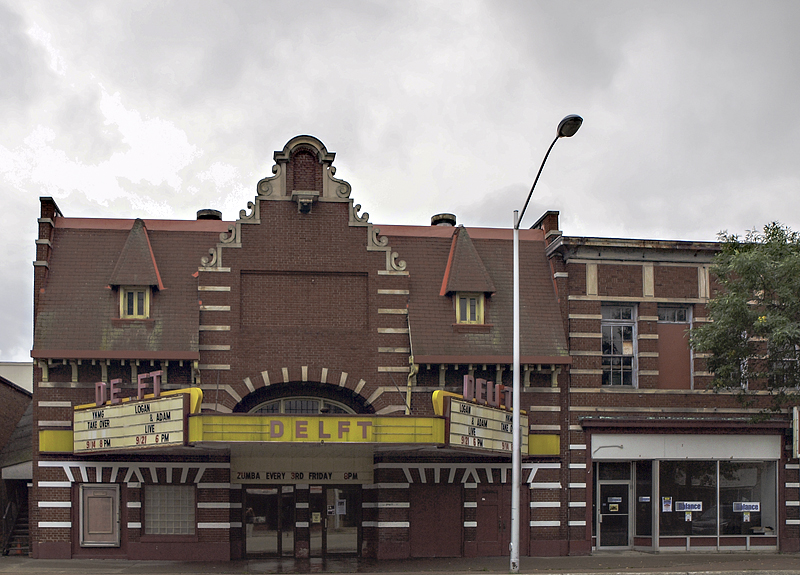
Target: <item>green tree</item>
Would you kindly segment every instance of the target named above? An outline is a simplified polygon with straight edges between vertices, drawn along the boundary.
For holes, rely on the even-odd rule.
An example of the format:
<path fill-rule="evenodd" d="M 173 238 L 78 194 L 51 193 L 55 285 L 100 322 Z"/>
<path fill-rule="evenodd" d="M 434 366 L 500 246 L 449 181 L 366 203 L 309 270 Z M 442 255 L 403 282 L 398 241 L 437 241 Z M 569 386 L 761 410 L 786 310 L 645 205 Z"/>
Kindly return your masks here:
<path fill-rule="evenodd" d="M 725 233 L 720 234 L 720 250 L 711 269 L 718 288 L 708 305 L 711 322 L 692 330 L 691 343 L 696 351 L 709 353 L 708 369 L 715 374 L 712 385 L 715 390 L 733 390 L 745 404 L 752 404 L 754 389 L 766 389 L 772 396 L 768 411 L 777 411 L 788 405 L 800 403 L 800 303 L 800 234 L 776 222 L 765 225 L 763 232 L 750 231 L 743 238 Z"/>

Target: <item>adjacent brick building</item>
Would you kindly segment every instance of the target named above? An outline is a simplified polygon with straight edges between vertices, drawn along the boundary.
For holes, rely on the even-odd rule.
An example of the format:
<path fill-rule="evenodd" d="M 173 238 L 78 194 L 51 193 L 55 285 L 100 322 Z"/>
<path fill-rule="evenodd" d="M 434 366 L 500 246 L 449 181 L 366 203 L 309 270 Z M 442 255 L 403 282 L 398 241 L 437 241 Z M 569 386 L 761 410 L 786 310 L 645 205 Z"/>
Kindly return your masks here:
<path fill-rule="evenodd" d="M 432 226 L 374 226 L 353 200 L 349 183 L 335 178 L 334 157 L 316 137 L 297 136 L 275 155 L 273 175 L 257 183 L 257 195 L 235 222 L 223 222 L 213 210 L 201 210 L 196 221 L 79 219 L 65 217 L 51 198 L 43 198 L 35 265 L 33 555 L 39 557 L 199 558 L 217 560 L 268 555 L 307 557 L 348 554 L 379 558 L 505 555 L 510 537 L 510 434 L 504 390 L 512 382 L 512 230 L 462 227 L 448 213 L 434 217 Z M 528 416 L 524 432 L 521 552 L 529 555 L 588 554 L 594 549 L 798 549 L 798 462 L 790 457 L 791 423 L 787 413 L 757 425 L 731 395 L 707 393 L 703 358 L 689 351 L 686 329 L 705 320 L 715 243 L 566 237 L 558 229 L 558 213 L 548 212 L 529 230 L 521 230 L 521 397 Z M 465 388 L 478 399 L 460 399 Z"/>

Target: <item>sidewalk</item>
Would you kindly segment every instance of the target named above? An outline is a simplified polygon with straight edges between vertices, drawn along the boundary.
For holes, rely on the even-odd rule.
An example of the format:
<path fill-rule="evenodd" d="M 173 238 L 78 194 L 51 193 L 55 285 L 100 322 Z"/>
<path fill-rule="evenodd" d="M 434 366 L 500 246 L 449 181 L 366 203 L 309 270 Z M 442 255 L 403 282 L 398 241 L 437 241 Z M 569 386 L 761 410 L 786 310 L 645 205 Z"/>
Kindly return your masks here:
<path fill-rule="evenodd" d="M 481 558 L 421 559 L 376 562 L 347 558 L 304 561 L 289 559 L 273 559 L 220 562 L 188 562 L 101 560 L 35 560 L 23 557 L 0 557 L 0 573 L 16 573 L 22 575 L 65 575 L 146 574 L 150 575 L 201 574 L 231 575 L 269 573 L 390 573 L 394 575 L 418 573 L 474 574 L 479 573 L 509 573 L 509 559 L 505 557 Z M 630 575 L 643 574 L 678 575 L 714 573 L 730 575 L 800 575 L 800 554 L 756 553 L 667 553 L 653 554 L 634 552 L 608 554 L 600 553 L 586 557 L 520 557 L 520 574 L 565 574 L 576 575 L 601 573 L 605 575 L 619 574 Z"/>

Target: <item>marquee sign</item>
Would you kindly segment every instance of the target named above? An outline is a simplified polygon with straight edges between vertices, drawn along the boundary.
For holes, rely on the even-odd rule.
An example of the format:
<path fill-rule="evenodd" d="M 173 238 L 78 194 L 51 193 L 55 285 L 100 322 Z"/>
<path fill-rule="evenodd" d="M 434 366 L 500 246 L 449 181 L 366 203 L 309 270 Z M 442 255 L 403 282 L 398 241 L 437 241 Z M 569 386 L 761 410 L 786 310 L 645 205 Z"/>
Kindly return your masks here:
<path fill-rule="evenodd" d="M 469 376 L 464 376 L 463 396 L 439 390 L 435 392 L 433 397 L 435 413 L 446 418 L 446 438 L 449 446 L 480 451 L 511 453 L 513 449 L 513 412 L 508 408 L 510 389 L 502 385 Z M 520 417 L 521 452 L 528 454 L 528 415 L 521 411 Z"/>
<path fill-rule="evenodd" d="M 448 440 L 451 447 L 466 447 L 478 450 L 512 453 L 513 429 L 512 412 L 500 409 L 481 405 L 449 397 Z M 522 453 L 528 453 L 528 420 L 527 415 L 520 414 L 521 446 Z"/>
<path fill-rule="evenodd" d="M 73 422 L 73 453 L 78 454 L 94 453 L 119 450 L 142 449 L 185 445 L 187 436 L 187 416 L 190 411 L 191 395 L 181 393 L 175 395 L 138 401 L 134 400 L 113 404 L 108 403 L 99 405 L 82 406 L 74 411 Z"/>

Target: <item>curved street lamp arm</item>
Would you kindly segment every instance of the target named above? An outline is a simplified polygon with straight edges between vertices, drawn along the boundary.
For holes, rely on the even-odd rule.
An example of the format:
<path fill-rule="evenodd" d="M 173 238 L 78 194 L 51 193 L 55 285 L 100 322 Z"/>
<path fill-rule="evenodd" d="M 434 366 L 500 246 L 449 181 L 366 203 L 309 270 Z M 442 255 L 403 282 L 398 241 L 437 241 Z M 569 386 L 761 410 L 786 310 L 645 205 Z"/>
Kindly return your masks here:
<path fill-rule="evenodd" d="M 553 141 L 547 151 L 542 162 L 536 177 L 530 190 L 523 208 L 519 216 L 516 220 L 515 225 L 515 229 L 519 229 L 519 226 L 527 208 L 530 200 L 532 196 L 533 192 L 541 174 L 544 166 L 551 151 L 553 147 L 558 140 L 561 136 L 559 133 Z"/>

